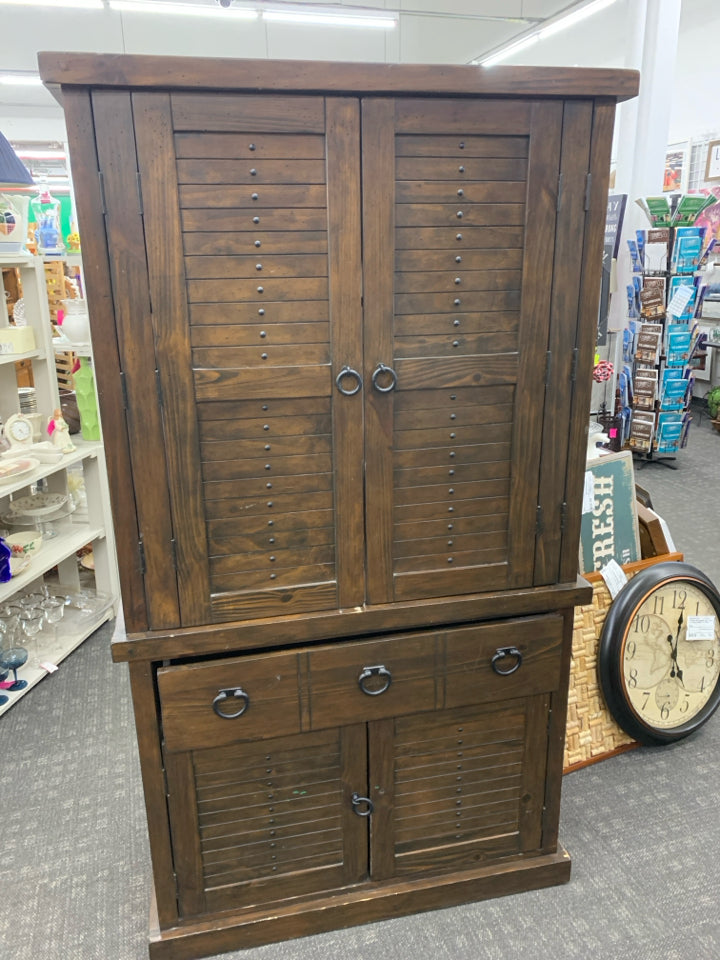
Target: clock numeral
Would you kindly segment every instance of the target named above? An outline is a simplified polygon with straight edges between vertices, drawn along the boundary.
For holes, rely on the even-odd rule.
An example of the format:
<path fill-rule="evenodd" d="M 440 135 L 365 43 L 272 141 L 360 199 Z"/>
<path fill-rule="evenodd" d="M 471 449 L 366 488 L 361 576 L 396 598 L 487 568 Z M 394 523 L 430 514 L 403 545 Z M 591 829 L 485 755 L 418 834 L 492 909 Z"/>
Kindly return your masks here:
<path fill-rule="evenodd" d="M 656 614 L 661 615 L 663 614 L 664 600 L 664 596 L 659 596 L 655 595 L 653 599 L 654 600 L 653 613 Z"/>
<path fill-rule="evenodd" d="M 643 695 L 644 697 L 644 701 L 642 705 L 642 711 L 644 712 L 650 698 L 650 693 L 646 691 Z"/>
<path fill-rule="evenodd" d="M 700 604 L 699 599 L 696 603 L 696 615 L 700 614 L 699 613 Z"/>
<path fill-rule="evenodd" d="M 626 659 L 631 660 L 635 657 L 637 650 L 637 645 L 634 640 L 630 640 L 626 646 Z"/>
<path fill-rule="evenodd" d="M 629 672 L 628 685 L 634 688 L 638 687 L 637 686 L 638 680 L 638 673 L 637 668 L 632 668 Z"/>
<path fill-rule="evenodd" d="M 660 716 L 662 720 L 667 720 L 670 714 L 670 709 L 667 703 L 663 703 L 660 709 Z"/>
<path fill-rule="evenodd" d="M 687 590 L 673 590 L 673 608 L 678 609 L 684 609 L 687 598 Z"/>
<path fill-rule="evenodd" d="M 712 648 L 707 651 L 706 658 L 706 666 L 711 669 L 714 665 L 714 658 L 715 652 Z"/>
<path fill-rule="evenodd" d="M 638 633 L 639 632 L 644 634 L 650 631 L 650 618 L 647 614 L 642 616 L 637 615 L 634 622 L 635 626 L 635 632 Z"/>
<path fill-rule="evenodd" d="M 686 698 L 680 703 L 679 712 L 684 714 L 688 711 L 689 707 L 689 700 L 686 694 Z"/>

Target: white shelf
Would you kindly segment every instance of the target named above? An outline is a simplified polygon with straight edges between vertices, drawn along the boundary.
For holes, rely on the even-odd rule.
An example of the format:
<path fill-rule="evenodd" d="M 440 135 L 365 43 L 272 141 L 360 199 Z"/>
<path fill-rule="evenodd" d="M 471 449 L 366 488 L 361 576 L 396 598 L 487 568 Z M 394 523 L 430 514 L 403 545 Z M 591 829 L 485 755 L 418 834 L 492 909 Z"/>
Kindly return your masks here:
<path fill-rule="evenodd" d="M 98 606 L 98 610 L 90 615 L 67 606 L 62 620 L 59 625 L 56 639 L 50 629 L 45 629 L 37 636 L 27 641 L 27 648 L 30 654 L 29 659 L 35 659 L 34 651 L 37 651 L 37 659 L 42 663 L 59 664 L 105 622 L 113 617 L 114 613 L 112 601 L 108 598 L 108 602 Z M 7 702 L 0 705 L 0 716 L 9 709 L 44 678 L 50 674 L 41 667 L 26 663 L 18 671 L 18 680 L 25 680 L 27 685 L 23 690 L 13 691 L 5 689 L 0 692 L 9 698 Z M 18 646 L 26 646 L 22 639 L 18 639 Z M 11 672 L 6 680 L 11 681 L 13 677 Z"/>
<path fill-rule="evenodd" d="M 92 352 L 92 348 L 90 342 L 81 342 L 79 343 L 71 341 L 65 337 L 53 337 L 53 348 L 55 353 L 62 353 L 73 352 L 81 356 L 91 356 Z"/>
<path fill-rule="evenodd" d="M 23 572 L 13 578 L 8 582 L 0 585 L 0 604 L 6 602 L 15 594 L 36 580 L 61 562 L 92 541 L 104 536 L 105 531 L 103 527 L 93 526 L 87 523 L 75 524 L 70 523 L 65 527 L 60 528 L 56 536 L 49 540 L 44 540 L 40 549 Z"/>
<path fill-rule="evenodd" d="M 119 584 L 103 444 L 73 437 L 76 449 L 53 462 L 40 460 L 36 469 L 0 483 L 0 514 L 6 513 L 12 495 L 20 491 L 27 493 L 44 478 L 49 493 L 69 494 L 72 476 L 68 476 L 68 467 L 81 467 L 86 507 L 56 521 L 39 516 L 35 527 L 42 530 L 44 523 L 57 534 L 44 540 L 40 549 L 27 568 L 0 587 L 0 606 L 28 587 L 36 592 L 44 582 L 57 592 L 46 575 L 57 567 L 60 593 L 72 593 L 78 590 L 81 582 L 76 552 L 87 545 L 92 545 L 94 561 L 94 581 L 96 590 L 108 599 L 109 606 L 88 619 L 67 608 L 55 643 L 49 630 L 41 634 L 43 646 L 41 658 L 55 664 L 63 659 L 105 620 L 113 617 L 119 601 Z M 18 388 L 14 362 L 27 358 L 31 361 L 38 411 L 46 419 L 60 404 L 55 359 L 56 352 L 71 350 L 81 355 L 92 356 L 91 344 L 66 344 L 64 337 L 56 344 L 52 335 L 43 257 L 22 253 L 0 254 L 0 266 L 19 269 L 27 323 L 35 332 L 36 349 L 25 354 L 0 355 L 0 415 L 4 420 L 19 409 Z M 1 714 L 47 674 L 41 668 L 25 665 L 18 674 L 29 683 L 23 691 L 6 692 L 11 700 L 0 707 Z M 0 303 L 0 323 L 8 323 L 3 299 Z M 80 263 L 76 256 L 45 258 Z M 19 455 L 32 458 L 33 449 L 31 445 Z M 28 650 L 32 649 L 33 640 L 28 640 Z"/>
<path fill-rule="evenodd" d="M 44 354 L 37 348 L 33 350 L 20 353 L 0 353 L 0 366 L 6 364 L 13 363 L 29 359 L 44 359 Z"/>
<path fill-rule="evenodd" d="M 100 441 L 83 441 L 72 437 L 72 442 L 76 445 L 76 450 L 68 454 L 63 455 L 62 459 L 55 462 L 41 462 L 38 468 L 26 474 L 0 482 L 0 498 L 5 497 L 38 481 L 87 458 L 96 457 L 103 448 Z M 33 458 L 32 445 L 19 456 Z"/>
<path fill-rule="evenodd" d="M 6 268 L 10 268 L 18 266 L 25 267 L 29 266 L 32 267 L 36 265 L 36 258 L 32 255 L 26 252 L 16 252 L 14 253 L 0 253 L 0 267 Z"/>

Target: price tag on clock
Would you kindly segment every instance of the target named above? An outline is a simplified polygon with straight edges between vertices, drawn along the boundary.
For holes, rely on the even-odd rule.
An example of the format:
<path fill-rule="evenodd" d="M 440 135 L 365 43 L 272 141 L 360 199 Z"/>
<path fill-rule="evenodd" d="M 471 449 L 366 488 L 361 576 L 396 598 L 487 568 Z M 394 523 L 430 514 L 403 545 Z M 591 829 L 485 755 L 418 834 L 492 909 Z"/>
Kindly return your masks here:
<path fill-rule="evenodd" d="M 687 619 L 687 626 L 686 637 L 687 641 L 708 640 L 713 640 L 715 636 L 715 617 L 711 616 L 690 615 Z"/>

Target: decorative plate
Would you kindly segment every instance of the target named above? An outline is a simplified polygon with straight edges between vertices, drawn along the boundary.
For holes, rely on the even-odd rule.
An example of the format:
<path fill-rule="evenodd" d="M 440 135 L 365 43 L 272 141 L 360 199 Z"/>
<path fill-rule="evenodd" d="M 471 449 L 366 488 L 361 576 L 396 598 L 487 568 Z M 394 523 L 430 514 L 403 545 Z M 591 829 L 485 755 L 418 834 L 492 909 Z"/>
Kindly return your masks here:
<path fill-rule="evenodd" d="M 33 470 L 40 466 L 39 461 L 33 458 L 24 458 L 10 461 L 0 462 L 0 483 L 6 482 Z"/>
<path fill-rule="evenodd" d="M 12 501 L 10 507 L 10 515 L 17 516 L 21 515 L 39 517 L 51 514 L 65 505 L 69 498 L 69 494 L 53 493 L 39 493 L 33 495 L 19 498 Z"/>

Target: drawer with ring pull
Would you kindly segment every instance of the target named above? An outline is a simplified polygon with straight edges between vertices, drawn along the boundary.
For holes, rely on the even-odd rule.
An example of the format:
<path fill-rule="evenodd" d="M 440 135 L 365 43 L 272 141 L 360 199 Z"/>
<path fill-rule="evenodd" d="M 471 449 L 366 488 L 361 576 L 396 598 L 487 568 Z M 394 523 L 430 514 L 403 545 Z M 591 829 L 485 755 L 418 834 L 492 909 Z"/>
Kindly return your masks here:
<path fill-rule="evenodd" d="M 301 716 L 298 674 L 298 653 L 281 652 L 165 667 L 158 670 L 157 679 L 161 706 L 163 735 L 165 748 L 172 751 L 222 746 L 241 740 L 267 738 L 301 732 Z"/>
<path fill-rule="evenodd" d="M 559 614 L 436 629 L 431 632 L 395 635 L 381 640 L 368 640 L 315 648 L 308 653 L 312 725 L 315 729 L 343 722 L 359 722 L 555 691 L 559 683 L 564 619 Z"/>

